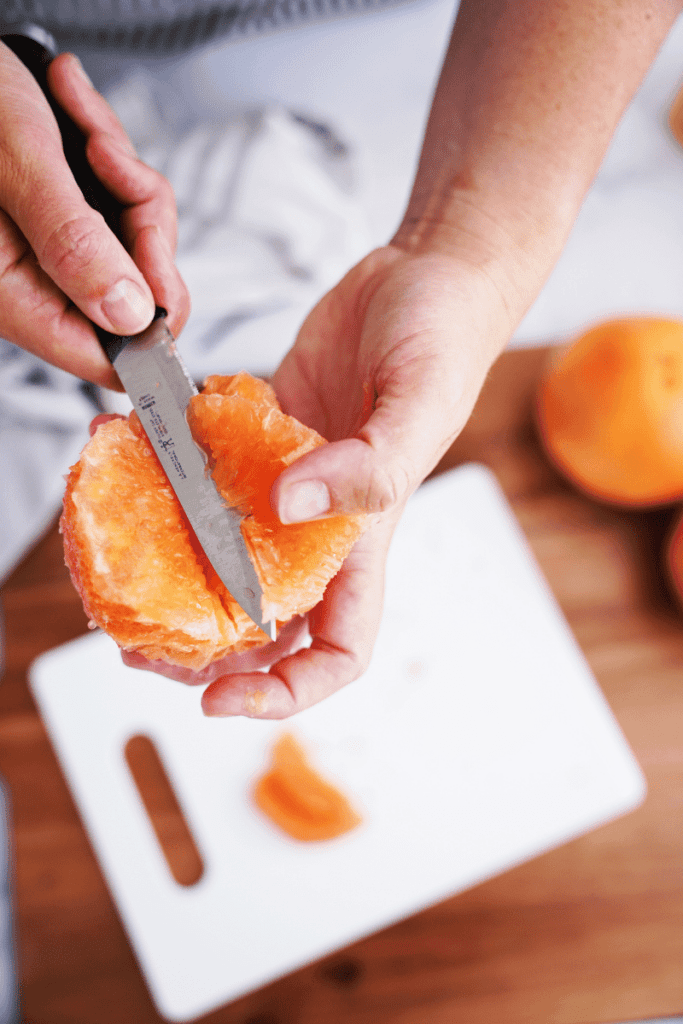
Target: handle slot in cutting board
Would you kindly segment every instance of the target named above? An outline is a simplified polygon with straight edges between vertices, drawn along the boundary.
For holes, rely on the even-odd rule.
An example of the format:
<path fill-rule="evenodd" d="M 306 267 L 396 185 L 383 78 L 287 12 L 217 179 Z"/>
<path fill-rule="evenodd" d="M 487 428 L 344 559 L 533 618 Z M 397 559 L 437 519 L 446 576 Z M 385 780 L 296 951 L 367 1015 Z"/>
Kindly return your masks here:
<path fill-rule="evenodd" d="M 155 744 L 149 736 L 137 733 L 126 742 L 124 749 L 125 759 L 166 860 L 172 876 L 179 885 L 189 887 L 195 885 L 204 874 L 204 865 L 195 841 Z"/>

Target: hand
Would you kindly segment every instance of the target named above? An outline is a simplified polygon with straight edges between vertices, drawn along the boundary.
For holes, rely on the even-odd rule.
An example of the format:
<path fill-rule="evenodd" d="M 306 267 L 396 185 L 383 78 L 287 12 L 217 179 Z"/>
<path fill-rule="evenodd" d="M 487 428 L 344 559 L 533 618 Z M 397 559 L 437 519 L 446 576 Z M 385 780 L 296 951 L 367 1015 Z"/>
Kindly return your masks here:
<path fill-rule="evenodd" d="M 74 55 L 62 54 L 51 63 L 48 75 L 52 94 L 86 135 L 88 160 L 99 179 L 126 208 L 121 225 L 128 252 L 85 201 L 65 161 L 55 117 L 34 78 L 9 48 L 0 42 L 0 335 L 86 380 L 120 390 L 120 384 L 87 319 L 114 333 L 138 333 L 152 321 L 155 303 L 169 310 L 169 327 L 177 335 L 187 318 L 190 300 L 172 261 L 176 242 L 175 202 L 171 187 L 162 176 L 138 160 L 122 126 L 104 99 L 95 91 Z"/>
<path fill-rule="evenodd" d="M 633 0 L 617 5 L 607 0 L 549 0 L 541 6 L 533 0 L 462 0 L 435 96 L 408 210 L 392 244 L 369 255 L 314 309 L 272 381 L 284 410 L 316 429 L 331 442 L 288 466 L 275 483 L 270 500 L 284 522 L 340 512 L 367 511 L 374 519 L 308 617 L 311 645 L 294 651 L 296 636 L 260 651 L 257 665 L 271 664 L 268 672 L 255 672 L 254 654 L 232 656 L 199 677 L 208 686 L 201 701 L 206 714 L 282 718 L 308 707 L 360 676 L 369 662 L 381 615 L 384 566 L 391 535 L 408 498 L 465 425 L 490 365 L 507 342 L 553 267 L 618 121 L 683 4 Z M 193 679 L 164 668 L 165 674 Z"/>
<path fill-rule="evenodd" d="M 391 537 L 407 499 L 431 470 L 467 421 L 489 366 L 511 333 L 507 307 L 490 278 L 463 259 L 413 255 L 393 245 L 371 253 L 313 310 L 272 381 L 283 408 L 327 437 L 332 442 L 307 454 L 280 474 L 270 500 L 284 522 L 340 512 L 369 512 L 373 521 L 328 587 L 321 603 L 308 614 L 311 645 L 294 651 L 300 640 L 300 625 L 260 652 L 233 655 L 198 675 L 156 664 L 150 667 L 183 682 L 209 683 L 201 702 L 207 715 L 245 715 L 262 718 L 284 718 L 321 700 L 361 675 L 370 659 L 382 612 L 384 566 Z M 137 657 L 125 656 L 127 663 L 149 668 Z M 268 673 L 253 669 L 270 664 Z"/>

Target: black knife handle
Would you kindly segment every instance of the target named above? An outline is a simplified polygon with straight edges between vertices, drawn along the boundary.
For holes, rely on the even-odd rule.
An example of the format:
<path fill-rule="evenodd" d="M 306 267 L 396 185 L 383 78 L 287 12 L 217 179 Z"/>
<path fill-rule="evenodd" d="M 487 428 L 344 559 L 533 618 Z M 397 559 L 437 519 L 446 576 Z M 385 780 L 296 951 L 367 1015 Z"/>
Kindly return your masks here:
<path fill-rule="evenodd" d="M 121 219 L 124 208 L 97 178 L 88 161 L 86 154 L 86 137 L 53 98 L 48 85 L 47 73 L 49 65 L 56 54 L 30 36 L 17 32 L 8 32 L 0 37 L 32 73 L 47 98 L 59 126 L 65 157 L 77 183 L 89 205 L 103 216 L 108 226 L 118 239 L 122 241 Z M 113 334 L 93 323 L 93 327 L 107 356 L 112 363 L 132 337 Z M 165 310 L 157 308 L 155 319 L 167 315 Z"/>

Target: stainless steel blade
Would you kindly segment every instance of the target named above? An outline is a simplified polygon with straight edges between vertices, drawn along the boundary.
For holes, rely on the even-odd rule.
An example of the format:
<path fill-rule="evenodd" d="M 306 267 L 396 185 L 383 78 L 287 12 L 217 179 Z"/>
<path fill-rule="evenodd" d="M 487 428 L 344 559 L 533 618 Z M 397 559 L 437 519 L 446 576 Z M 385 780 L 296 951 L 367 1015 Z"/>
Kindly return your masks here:
<path fill-rule="evenodd" d="M 186 418 L 186 411 L 190 398 L 198 392 L 177 352 L 175 342 L 162 317 L 123 348 L 114 360 L 114 366 L 134 406 L 149 439 L 190 522 L 205 553 L 230 593 L 256 624 L 273 636 L 269 622 L 263 620 L 261 608 L 262 589 L 248 553 L 240 528 L 241 517 L 238 512 L 226 506 L 207 470 L 206 456 L 193 439 Z"/>

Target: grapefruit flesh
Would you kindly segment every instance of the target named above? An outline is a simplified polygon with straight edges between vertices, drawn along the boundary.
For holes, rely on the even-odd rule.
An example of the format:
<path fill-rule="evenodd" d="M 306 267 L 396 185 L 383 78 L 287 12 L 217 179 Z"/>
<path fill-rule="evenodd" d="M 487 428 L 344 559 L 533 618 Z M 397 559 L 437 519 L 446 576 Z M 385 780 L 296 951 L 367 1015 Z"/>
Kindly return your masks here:
<path fill-rule="evenodd" d="M 281 829 L 293 838 L 302 841 L 318 841 L 332 839 L 356 827 L 362 821 L 342 793 L 313 769 L 300 745 L 290 733 L 281 736 L 275 744 L 269 769 L 257 782 L 254 792 L 254 800 L 262 812 Z"/>
<path fill-rule="evenodd" d="M 340 516 L 308 522 L 282 525 L 270 506 L 269 493 L 277 476 L 300 456 L 326 442 L 319 434 L 281 411 L 272 388 L 265 382 L 244 373 L 231 378 L 209 377 L 201 395 L 192 400 L 188 418 L 193 435 L 209 454 L 213 478 L 228 504 L 244 513 L 242 531 L 267 599 L 264 611 L 266 619 L 286 620 L 316 605 L 327 583 L 337 572 L 344 558 L 363 529 L 365 516 Z"/>
<path fill-rule="evenodd" d="M 68 476 L 61 522 L 66 562 L 92 623 L 106 631 L 123 648 L 152 659 L 199 670 L 227 654 L 262 645 L 270 640 L 235 602 L 207 560 L 134 412 L 128 420 L 116 419 L 100 425 Z M 366 525 L 366 516 L 340 516 L 310 523 L 282 525 L 269 507 L 269 490 L 278 474 L 301 454 L 325 442 L 320 435 L 281 412 L 271 386 L 243 372 L 231 378 L 210 378 L 204 391 L 192 400 L 187 417 L 196 440 L 206 449 L 214 478 L 226 502 L 244 514 L 242 530 L 264 592 L 264 616 L 282 623 L 313 608 Z"/>

